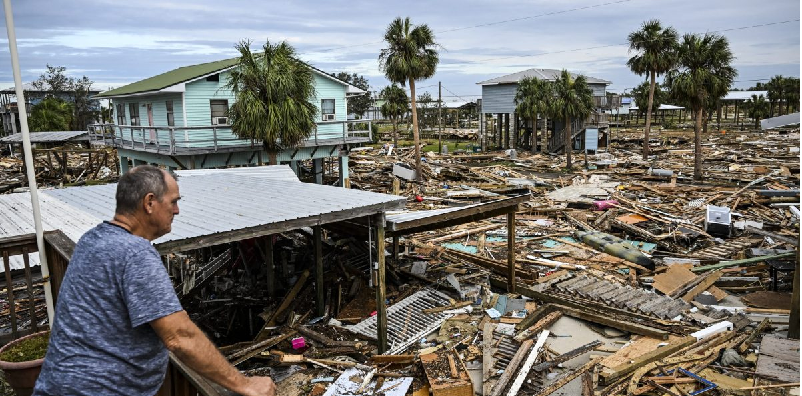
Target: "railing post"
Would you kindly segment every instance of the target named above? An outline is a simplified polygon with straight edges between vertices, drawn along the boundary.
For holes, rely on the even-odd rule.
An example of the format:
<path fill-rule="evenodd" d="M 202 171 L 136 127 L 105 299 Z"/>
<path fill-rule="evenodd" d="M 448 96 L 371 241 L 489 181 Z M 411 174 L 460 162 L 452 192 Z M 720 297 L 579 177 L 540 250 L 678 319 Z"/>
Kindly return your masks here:
<path fill-rule="evenodd" d="M 318 145 L 318 131 L 317 124 L 314 129 L 314 137 L 315 145 Z"/>
<path fill-rule="evenodd" d="M 371 121 L 368 121 L 368 128 L 369 138 L 371 142 L 373 142 L 372 131 L 372 125 Z"/>
<path fill-rule="evenodd" d="M 157 153 L 160 153 L 160 146 L 158 128 L 154 128 L 155 137 L 156 143 L 156 149 Z"/>
<path fill-rule="evenodd" d="M 347 123 L 343 123 L 342 126 L 343 143 L 346 143 L 347 141 Z"/>
<path fill-rule="evenodd" d="M 146 130 L 142 127 L 140 127 L 141 134 L 142 138 L 142 142 L 143 146 L 142 145 L 143 150 L 145 150 L 147 146 L 146 147 L 145 134 Z"/>
<path fill-rule="evenodd" d="M 176 150 L 175 149 L 175 130 L 174 126 L 169 128 L 170 152 L 171 154 L 175 154 Z"/>
<path fill-rule="evenodd" d="M 130 129 L 131 143 L 131 148 L 134 149 L 135 149 L 134 129 L 133 126 L 130 126 L 129 129 Z"/>
<path fill-rule="evenodd" d="M 213 138 L 214 150 L 216 153 L 218 149 L 217 136 L 217 128 L 215 127 L 213 127 Z"/>

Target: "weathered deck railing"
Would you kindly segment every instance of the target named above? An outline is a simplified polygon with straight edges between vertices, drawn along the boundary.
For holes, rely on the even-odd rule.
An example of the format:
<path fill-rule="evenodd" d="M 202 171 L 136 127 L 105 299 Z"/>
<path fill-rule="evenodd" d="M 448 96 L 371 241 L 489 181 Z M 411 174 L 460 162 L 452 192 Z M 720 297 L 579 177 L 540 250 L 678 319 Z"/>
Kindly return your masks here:
<path fill-rule="evenodd" d="M 43 279 L 34 280 L 34 272 L 42 272 L 38 268 L 34 270 L 31 266 L 29 255 L 38 252 L 35 234 L 29 234 L 20 236 L 0 239 L 0 256 L 2 260 L 6 284 L 5 288 L 6 306 L 0 317 L 8 315 L 10 327 L 10 333 L 0 334 L 0 345 L 47 328 L 47 323 L 40 327 L 38 323 L 47 317 L 44 299 Z M 54 305 L 57 300 L 57 295 L 70 257 L 74 246 L 73 242 L 60 231 L 45 232 L 45 247 L 49 265 L 51 288 L 53 295 Z M 15 275 L 24 277 L 24 285 L 15 287 L 14 277 Z M 22 268 L 12 269 L 12 258 L 23 261 Z"/>
<path fill-rule="evenodd" d="M 240 139 L 233 134 L 231 126 L 225 125 L 217 125 L 186 127 L 142 126 L 107 124 L 93 124 L 88 127 L 90 143 L 141 151 L 145 151 L 172 155 L 179 154 L 183 151 L 204 149 L 216 152 L 224 148 L 243 147 L 261 147 L 261 141 L 257 140 Z M 307 139 L 306 146 L 313 145 L 329 144 L 352 143 L 372 140 L 371 120 L 351 120 L 349 121 L 330 121 L 317 123 L 312 135 Z M 356 130 L 356 125 L 367 124 L 367 130 Z M 320 132 L 320 128 L 326 126 L 341 126 L 327 129 Z M 353 124 L 353 128 L 348 127 Z"/>
<path fill-rule="evenodd" d="M 30 264 L 29 254 L 38 252 L 35 233 L 20 236 L 0 239 L 0 256 L 5 270 L 7 306 L 4 312 L 0 312 L 0 318 L 9 315 L 11 327 L 11 333 L 0 335 L 0 346 L 13 340 L 48 328 L 48 324 L 39 327 L 38 323 L 47 317 L 43 294 L 43 280 L 34 280 L 34 271 Z M 159 396 L 228 396 L 232 394 L 195 373 L 172 354 L 164 384 L 157 394 Z M 50 279 L 54 305 L 57 301 L 60 288 L 75 245 L 65 234 L 58 230 L 45 232 L 44 237 L 46 255 L 50 272 Z M 25 268 L 15 270 L 11 268 L 11 257 L 19 256 Z M 15 287 L 13 280 L 14 275 L 19 276 L 21 271 L 24 276 L 24 285 Z M 21 323 L 22 313 L 26 311 L 31 319 Z M 41 302 L 38 308 L 36 302 Z"/>

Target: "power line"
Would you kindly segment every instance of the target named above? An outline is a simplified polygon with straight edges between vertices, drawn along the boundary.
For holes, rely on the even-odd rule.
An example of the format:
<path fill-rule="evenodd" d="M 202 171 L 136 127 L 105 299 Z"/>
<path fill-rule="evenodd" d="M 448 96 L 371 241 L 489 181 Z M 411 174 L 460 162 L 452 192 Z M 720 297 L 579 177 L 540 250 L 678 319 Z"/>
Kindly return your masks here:
<path fill-rule="evenodd" d="M 612 44 L 599 46 L 553 51 L 539 53 L 535 54 L 519 55 L 508 56 L 506 57 L 491 58 L 475 61 L 467 61 L 461 63 L 476 64 L 492 61 L 528 57 L 535 57 L 545 55 L 591 50 L 626 45 L 627 47 L 630 43 L 620 43 L 618 44 Z M 792 20 L 789 20 L 746 26 L 724 29 L 708 32 L 709 33 L 717 33 L 763 27 L 801 21 L 799 19 Z M 451 63 L 454 64 L 461 64 L 459 63 Z"/>
<path fill-rule="evenodd" d="M 528 16 L 505 20 L 491 22 L 469 26 L 439 31 L 436 31 L 435 34 L 440 34 L 473 29 L 482 27 L 491 26 L 507 23 L 536 18 L 567 13 L 601 7 L 603 6 L 614 5 L 633 1 L 635 0 L 619 0 L 616 1 L 581 7 Z M 314 51 L 315 52 L 327 52 L 340 49 L 345 49 L 380 44 L 384 41 L 377 41 L 373 42 L 336 47 Z"/>

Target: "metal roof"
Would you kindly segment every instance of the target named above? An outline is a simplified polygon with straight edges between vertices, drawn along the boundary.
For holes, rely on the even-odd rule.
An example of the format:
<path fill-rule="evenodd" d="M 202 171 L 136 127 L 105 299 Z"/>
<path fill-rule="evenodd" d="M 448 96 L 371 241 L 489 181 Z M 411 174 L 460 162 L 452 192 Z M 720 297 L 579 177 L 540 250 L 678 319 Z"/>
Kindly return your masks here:
<path fill-rule="evenodd" d="M 432 229 L 438 229 L 481 220 L 499 215 L 517 209 L 518 204 L 528 201 L 530 195 L 521 195 L 513 197 L 506 197 L 499 200 L 456 207 L 420 211 L 396 213 L 386 215 L 387 229 L 390 235 L 404 235 Z"/>
<path fill-rule="evenodd" d="M 40 192 L 40 208 L 42 213 L 43 229 L 47 231 L 59 229 L 72 240 L 76 241 L 87 231 L 99 223 L 101 219 L 87 213 L 79 208 L 74 207 L 48 195 L 45 190 Z M 35 232 L 32 213 L 30 194 L 25 193 L 0 195 L 0 238 L 31 234 Z M 22 256 L 11 256 L 9 261 L 13 270 L 25 268 Z M 31 266 L 39 266 L 38 252 L 29 255 Z M 4 272 L 4 267 L 0 266 L 0 273 Z"/>
<path fill-rule="evenodd" d="M 798 112 L 771 118 L 765 119 L 760 121 L 761 129 L 764 130 L 793 125 L 800 125 L 800 114 L 801 113 Z"/>
<path fill-rule="evenodd" d="M 31 143 L 63 142 L 73 140 L 88 140 L 88 131 L 55 131 L 51 132 L 30 132 L 30 139 Z M 1 138 L 0 139 L 0 143 L 17 143 L 22 142 L 22 133 L 17 133 Z"/>
<path fill-rule="evenodd" d="M 561 70 L 553 69 L 541 69 L 534 68 L 522 71 L 499 77 L 477 83 L 479 85 L 485 85 L 506 84 L 517 83 L 525 77 L 535 77 L 539 79 L 550 81 L 555 81 L 561 75 Z M 608 85 L 612 82 L 605 80 L 587 76 L 585 76 L 588 83 L 591 84 L 603 84 Z M 571 73 L 572 78 L 576 78 L 579 74 Z"/>
<path fill-rule="evenodd" d="M 160 90 L 183 83 L 189 82 L 207 75 L 215 74 L 234 67 L 238 64 L 240 58 L 231 58 L 222 60 L 195 65 L 185 66 L 117 88 L 103 92 L 95 96 L 95 98 L 110 98 L 121 96 L 146 93 Z M 302 62 L 312 70 L 321 75 L 341 84 L 346 85 L 348 94 L 362 94 L 367 92 L 351 84 L 341 80 L 305 62 Z"/>
<path fill-rule="evenodd" d="M 767 97 L 768 91 L 729 91 L 725 97 L 721 99 L 725 101 L 749 100 L 753 97 L 751 96 L 754 95 Z"/>
<path fill-rule="evenodd" d="M 237 168 L 211 171 L 180 171 L 178 184 L 182 196 L 179 215 L 174 218 L 171 232 L 153 242 L 161 252 L 187 250 L 203 242 L 231 236 L 231 240 L 245 239 L 312 225 L 324 224 L 403 208 L 405 201 L 404 197 L 300 182 L 294 177 L 288 177 L 287 166 Z M 44 230 L 60 229 L 71 239 L 77 242 L 81 235 L 102 221 L 114 217 L 116 183 L 106 185 L 74 187 L 40 191 Z M 0 195 L 0 237 L 18 236 L 34 232 L 29 193 Z"/>

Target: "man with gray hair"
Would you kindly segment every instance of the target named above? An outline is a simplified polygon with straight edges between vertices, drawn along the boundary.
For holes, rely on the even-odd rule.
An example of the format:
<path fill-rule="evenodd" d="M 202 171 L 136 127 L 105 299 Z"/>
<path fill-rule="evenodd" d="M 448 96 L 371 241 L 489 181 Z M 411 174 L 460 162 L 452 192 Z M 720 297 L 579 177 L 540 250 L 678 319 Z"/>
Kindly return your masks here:
<path fill-rule="evenodd" d="M 154 166 L 137 166 L 119 179 L 116 194 L 117 205 L 113 220 L 103 222 L 83 235 L 76 246 L 61 288 L 46 357 L 33 395 L 154 395 L 164 380 L 170 351 L 198 373 L 226 388 L 245 396 L 275 396 L 275 386 L 269 377 L 246 377 L 230 364 L 191 320 L 180 304 L 159 254 L 150 242 L 170 232 L 173 217 L 178 214 L 179 189 L 174 176 Z"/>

